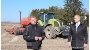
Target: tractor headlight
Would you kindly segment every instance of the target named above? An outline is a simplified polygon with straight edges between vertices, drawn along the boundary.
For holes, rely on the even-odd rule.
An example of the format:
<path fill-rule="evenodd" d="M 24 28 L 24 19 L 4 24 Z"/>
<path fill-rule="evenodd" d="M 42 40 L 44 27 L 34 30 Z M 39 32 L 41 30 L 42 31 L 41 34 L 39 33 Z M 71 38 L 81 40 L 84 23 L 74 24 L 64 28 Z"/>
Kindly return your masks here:
<path fill-rule="evenodd" d="M 69 29 L 67 28 L 66 28 L 67 30 Z"/>
<path fill-rule="evenodd" d="M 67 32 L 69 32 L 69 29 L 64 30 Z"/>
<path fill-rule="evenodd" d="M 64 30 L 67 31 L 69 30 Z"/>

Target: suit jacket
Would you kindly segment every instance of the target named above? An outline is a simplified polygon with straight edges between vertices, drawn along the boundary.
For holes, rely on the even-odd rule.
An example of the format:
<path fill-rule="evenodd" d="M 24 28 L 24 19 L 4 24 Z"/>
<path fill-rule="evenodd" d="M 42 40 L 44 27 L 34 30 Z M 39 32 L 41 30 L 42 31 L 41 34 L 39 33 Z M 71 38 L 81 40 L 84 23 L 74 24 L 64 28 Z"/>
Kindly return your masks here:
<path fill-rule="evenodd" d="M 77 29 L 77 33 L 76 30 L 76 23 L 71 24 L 70 27 L 68 39 L 68 42 L 71 42 L 71 46 L 74 47 L 83 47 L 85 42 L 85 44 L 88 44 L 88 38 L 87 27 L 84 23 L 80 22 L 80 24 Z"/>

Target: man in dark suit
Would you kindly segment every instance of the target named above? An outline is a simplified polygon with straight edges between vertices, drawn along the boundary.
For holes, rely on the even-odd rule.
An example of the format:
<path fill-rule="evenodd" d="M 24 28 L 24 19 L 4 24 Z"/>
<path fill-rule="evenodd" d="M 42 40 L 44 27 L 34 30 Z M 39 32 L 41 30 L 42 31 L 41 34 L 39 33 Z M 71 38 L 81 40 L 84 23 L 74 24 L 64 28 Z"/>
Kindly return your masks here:
<path fill-rule="evenodd" d="M 23 37 L 24 39 L 27 43 L 27 49 L 39 50 L 41 47 L 42 41 L 45 37 L 45 35 L 42 27 L 37 24 L 37 20 L 36 17 L 32 16 L 30 18 L 30 25 L 28 25 L 25 29 L 23 33 Z"/>
<path fill-rule="evenodd" d="M 72 47 L 72 50 L 85 50 L 83 49 L 87 46 L 88 42 L 88 39 L 87 26 L 83 23 L 80 21 L 80 15 L 75 15 L 74 18 L 74 23 L 70 25 L 70 27 L 68 39 L 68 45 Z"/>

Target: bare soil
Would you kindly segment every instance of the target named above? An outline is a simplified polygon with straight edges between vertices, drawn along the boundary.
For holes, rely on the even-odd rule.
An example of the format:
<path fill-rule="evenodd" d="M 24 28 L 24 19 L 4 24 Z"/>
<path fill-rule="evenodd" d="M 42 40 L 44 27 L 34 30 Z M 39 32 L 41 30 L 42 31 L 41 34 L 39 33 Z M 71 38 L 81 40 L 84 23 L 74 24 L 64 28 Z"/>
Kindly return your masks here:
<path fill-rule="evenodd" d="M 18 35 L 18 36 L 10 34 L 3 29 L 8 29 L 12 28 L 13 24 L 3 23 L 1 23 L 1 50 L 27 50 L 26 45 L 26 43 L 22 36 L 23 35 Z M 71 50 L 71 47 L 68 47 L 67 42 L 67 38 L 62 37 L 58 36 L 57 37 L 56 39 L 46 39 L 46 37 L 43 41 L 42 45 L 41 50 Z M 85 47 L 85 50 L 89 50 L 89 44 L 86 49 Z M 14 24 L 19 27 L 21 25 L 18 24 Z"/>

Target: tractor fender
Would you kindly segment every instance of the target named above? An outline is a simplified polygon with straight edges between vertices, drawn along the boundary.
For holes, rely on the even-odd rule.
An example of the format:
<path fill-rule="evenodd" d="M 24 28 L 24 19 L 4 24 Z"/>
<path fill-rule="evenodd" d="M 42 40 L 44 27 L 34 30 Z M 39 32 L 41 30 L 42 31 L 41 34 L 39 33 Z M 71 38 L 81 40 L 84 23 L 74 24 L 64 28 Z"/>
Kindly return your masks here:
<path fill-rule="evenodd" d="M 40 26 L 44 26 L 43 22 L 40 20 L 37 21 L 37 22 Z"/>
<path fill-rule="evenodd" d="M 46 28 L 48 26 L 52 26 L 52 24 L 48 24 L 44 27 Z"/>

